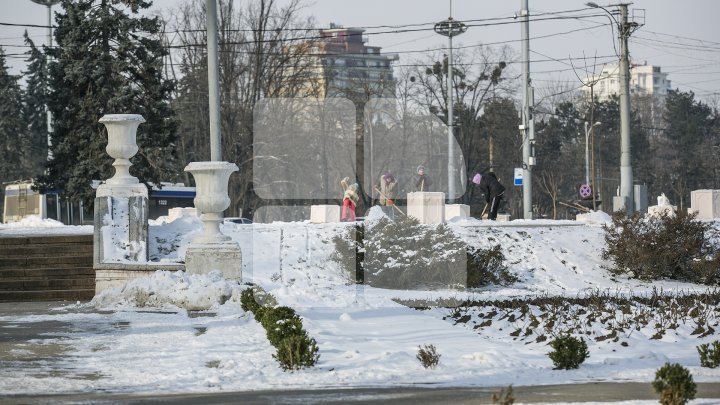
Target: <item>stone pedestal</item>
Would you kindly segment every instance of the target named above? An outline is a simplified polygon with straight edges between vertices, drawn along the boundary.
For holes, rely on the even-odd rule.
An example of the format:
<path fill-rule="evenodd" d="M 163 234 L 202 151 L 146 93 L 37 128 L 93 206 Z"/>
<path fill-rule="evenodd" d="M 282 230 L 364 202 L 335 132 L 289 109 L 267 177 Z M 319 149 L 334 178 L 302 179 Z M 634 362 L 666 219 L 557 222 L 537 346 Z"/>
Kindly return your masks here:
<path fill-rule="evenodd" d="M 213 270 L 217 270 L 221 271 L 225 279 L 232 280 L 242 280 L 242 258 L 241 251 L 237 243 L 233 241 L 223 243 L 201 244 L 192 243 L 188 248 L 185 257 L 185 265 L 186 271 L 190 274 L 206 274 Z"/>
<path fill-rule="evenodd" d="M 705 219 L 707 220 L 720 218 L 720 190 L 713 190 L 707 189 L 705 190 L 696 190 L 691 192 L 691 210 L 698 213 L 697 219 Z"/>
<path fill-rule="evenodd" d="M 511 215 L 509 214 L 498 214 L 496 220 L 496 221 L 501 222 L 509 222 L 511 218 Z"/>
<path fill-rule="evenodd" d="M 146 263 L 148 259 L 148 250 L 147 246 L 148 234 L 148 221 L 149 211 L 148 200 L 146 196 L 139 195 L 130 197 L 112 197 L 108 196 L 96 197 L 94 201 L 94 263 L 108 263 L 129 262 Z"/>
<path fill-rule="evenodd" d="M 96 264 L 110 262 L 147 262 L 148 256 L 147 242 L 148 236 L 148 218 L 149 212 L 147 188 L 129 173 L 130 163 L 129 159 L 137 153 L 136 134 L 137 128 L 144 120 L 142 116 L 135 114 L 106 114 L 99 121 L 106 126 L 108 136 L 107 153 L 114 159 L 115 175 L 97 188 L 94 208 L 94 260 Z"/>
<path fill-rule="evenodd" d="M 332 223 L 340 221 L 341 213 L 341 207 L 336 205 L 312 205 L 310 215 L 310 223 Z"/>
<path fill-rule="evenodd" d="M 444 214 L 446 221 L 455 218 L 455 217 L 466 218 L 470 216 L 470 206 L 465 204 L 446 204 Z"/>
<path fill-rule="evenodd" d="M 220 270 L 226 279 L 240 280 L 242 272 L 241 252 L 238 244 L 229 237 L 220 233 L 219 225 L 222 220 L 222 212 L 230 206 L 230 200 L 228 194 L 228 182 L 230 175 L 239 169 L 235 164 L 227 162 L 214 162 L 192 162 L 184 169 L 193 175 L 196 185 L 196 196 L 194 200 L 195 207 L 202 213 L 201 218 L 204 224 L 204 232 L 191 243 L 186 252 L 185 259 L 186 272 L 193 274 L 206 274 L 213 270 Z"/>
<path fill-rule="evenodd" d="M 414 192 L 407 194 L 407 215 L 414 217 L 424 224 L 436 224 L 443 223 L 445 219 L 445 194 L 442 192 Z"/>

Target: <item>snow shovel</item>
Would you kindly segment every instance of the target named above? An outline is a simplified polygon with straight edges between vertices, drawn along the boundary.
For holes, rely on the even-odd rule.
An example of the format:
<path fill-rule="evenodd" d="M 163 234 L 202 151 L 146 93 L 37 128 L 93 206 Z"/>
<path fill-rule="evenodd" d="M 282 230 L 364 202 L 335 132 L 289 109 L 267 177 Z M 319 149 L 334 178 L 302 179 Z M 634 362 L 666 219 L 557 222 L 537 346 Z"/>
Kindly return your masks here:
<path fill-rule="evenodd" d="M 400 208 L 395 205 L 393 200 L 388 198 L 387 197 L 385 194 L 376 187 L 374 187 L 374 190 L 378 192 L 381 196 L 387 200 L 393 201 L 392 207 L 394 208 L 403 215 L 406 216 L 407 216 Z"/>

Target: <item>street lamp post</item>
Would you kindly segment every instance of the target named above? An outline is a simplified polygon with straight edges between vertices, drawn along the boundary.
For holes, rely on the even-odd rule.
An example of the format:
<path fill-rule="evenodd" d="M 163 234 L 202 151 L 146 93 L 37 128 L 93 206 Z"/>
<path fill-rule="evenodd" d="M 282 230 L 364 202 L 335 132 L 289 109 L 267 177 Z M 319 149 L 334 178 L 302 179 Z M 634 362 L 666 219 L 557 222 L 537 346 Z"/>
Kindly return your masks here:
<path fill-rule="evenodd" d="M 436 33 L 448 37 L 449 41 L 448 63 L 447 86 L 447 109 L 448 113 L 447 117 L 448 137 L 448 200 L 450 203 L 454 202 L 456 192 L 455 187 L 455 182 L 456 178 L 454 157 L 455 153 L 455 139 L 453 131 L 454 119 L 453 87 L 452 38 L 467 31 L 467 26 L 461 22 L 454 20 L 451 15 L 447 20 L 435 24 L 434 29 Z"/>
<path fill-rule="evenodd" d="M 601 9 L 607 13 L 617 26 L 618 30 L 618 37 L 620 44 L 619 67 L 620 95 L 619 93 L 620 110 L 621 132 L 620 181 L 620 194 L 621 200 L 620 207 L 615 206 L 613 210 L 624 209 L 628 215 L 634 211 L 633 185 L 633 176 L 631 163 L 630 120 L 629 74 L 628 38 L 634 29 L 639 25 L 635 22 L 629 23 L 627 6 L 633 3 L 622 3 L 612 5 L 618 7 L 621 19 L 619 20 L 609 11 L 605 8 L 593 2 L 587 2 L 587 6 Z"/>
<path fill-rule="evenodd" d="M 30 0 L 37 4 L 43 5 L 47 7 L 47 46 L 49 50 L 52 46 L 52 6 L 59 3 L 61 0 Z M 47 140 L 48 152 L 47 159 L 51 160 L 52 156 L 51 145 L 52 119 L 52 115 L 46 103 L 45 107 L 47 119 Z M 49 60 L 46 55 L 46 68 Z"/>
<path fill-rule="evenodd" d="M 601 124 L 599 121 L 594 123 L 592 126 L 589 126 L 587 120 L 585 123 L 585 184 L 590 186 L 590 163 L 589 138 L 589 134 L 592 129 L 596 126 Z"/>
<path fill-rule="evenodd" d="M 207 59 L 208 63 L 209 113 L 210 147 L 211 161 L 222 161 L 221 125 L 220 108 L 219 78 L 218 43 L 217 6 L 217 0 L 206 0 Z"/>
<path fill-rule="evenodd" d="M 596 202 L 597 200 L 597 193 L 595 185 L 596 185 L 595 181 L 596 175 L 595 171 L 594 148 L 594 127 L 600 125 L 602 122 L 596 122 L 588 128 L 588 123 L 586 120 L 585 124 L 586 136 L 585 135 L 586 161 L 586 182 L 590 187 L 592 193 L 593 211 L 597 210 Z M 589 159 L 588 155 L 589 153 L 592 157 L 590 168 L 588 163 Z M 588 153 L 588 138 L 590 138 L 590 152 Z M 592 179 L 590 176 L 590 172 L 592 172 Z M 588 136 L 590 132 L 592 135 Z"/>

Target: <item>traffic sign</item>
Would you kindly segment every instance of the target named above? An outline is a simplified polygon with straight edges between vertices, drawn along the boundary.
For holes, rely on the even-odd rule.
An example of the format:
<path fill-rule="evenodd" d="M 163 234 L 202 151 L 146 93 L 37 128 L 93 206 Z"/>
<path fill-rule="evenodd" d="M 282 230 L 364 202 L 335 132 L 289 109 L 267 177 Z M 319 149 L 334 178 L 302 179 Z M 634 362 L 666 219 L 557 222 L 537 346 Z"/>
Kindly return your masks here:
<path fill-rule="evenodd" d="M 586 184 L 582 184 L 579 189 L 579 193 L 581 198 L 584 199 L 591 199 L 592 197 L 592 190 L 590 186 Z"/>
<path fill-rule="evenodd" d="M 522 186 L 523 184 L 523 169 L 521 168 L 515 168 L 514 171 L 514 185 L 517 186 Z"/>

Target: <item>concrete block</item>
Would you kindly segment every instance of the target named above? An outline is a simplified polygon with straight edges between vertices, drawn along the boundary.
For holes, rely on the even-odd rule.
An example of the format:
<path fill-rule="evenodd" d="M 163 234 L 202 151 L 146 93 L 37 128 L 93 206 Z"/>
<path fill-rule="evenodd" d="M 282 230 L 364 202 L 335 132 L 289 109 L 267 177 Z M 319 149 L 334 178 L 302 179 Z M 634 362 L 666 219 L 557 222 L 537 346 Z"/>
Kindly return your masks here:
<path fill-rule="evenodd" d="M 128 282 L 141 277 L 149 277 L 154 273 L 159 270 L 172 272 L 185 270 L 185 266 L 180 263 L 99 263 L 95 263 L 93 267 L 95 271 L 95 293 L 97 294 L 108 288 L 122 287 Z"/>
<path fill-rule="evenodd" d="M 341 213 L 341 207 L 336 205 L 311 205 L 310 222 L 313 223 L 328 223 L 339 222 Z"/>
<path fill-rule="evenodd" d="M 240 248 L 237 243 L 231 241 L 226 243 L 191 244 L 186 251 L 185 258 L 185 268 L 187 273 L 192 274 L 206 274 L 213 270 L 217 270 L 221 271 L 225 279 L 241 281 L 242 275 L 242 257 Z"/>
<path fill-rule="evenodd" d="M 647 185 L 643 184 L 644 185 L 634 185 L 634 207 L 635 211 L 642 213 L 646 213 L 648 206 L 648 196 Z"/>
<path fill-rule="evenodd" d="M 720 190 L 714 190 L 707 189 L 703 190 L 696 190 L 691 192 L 691 210 L 698 213 L 697 219 L 713 219 L 720 218 Z"/>
<path fill-rule="evenodd" d="M 156 270 L 131 270 L 109 269 L 100 269 L 96 270 L 95 287 L 95 293 L 98 294 L 104 290 L 110 288 L 121 288 L 130 281 L 142 277 L 150 277 Z"/>
<path fill-rule="evenodd" d="M 446 204 L 445 207 L 445 220 L 449 220 L 455 218 L 455 217 L 466 218 L 470 216 L 470 206 L 465 204 Z"/>
<path fill-rule="evenodd" d="M 407 215 L 414 217 L 424 224 L 436 224 L 443 223 L 445 219 L 445 194 L 442 192 L 414 192 L 407 194 Z"/>
<path fill-rule="evenodd" d="M 511 219 L 511 215 L 509 214 L 498 214 L 496 220 L 496 221 L 501 222 L 509 222 Z"/>
<path fill-rule="evenodd" d="M 628 202 L 626 198 L 622 196 L 613 196 L 613 212 L 616 212 L 621 210 L 625 210 L 627 211 L 628 206 Z"/>

